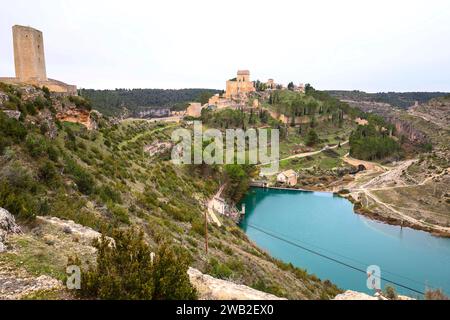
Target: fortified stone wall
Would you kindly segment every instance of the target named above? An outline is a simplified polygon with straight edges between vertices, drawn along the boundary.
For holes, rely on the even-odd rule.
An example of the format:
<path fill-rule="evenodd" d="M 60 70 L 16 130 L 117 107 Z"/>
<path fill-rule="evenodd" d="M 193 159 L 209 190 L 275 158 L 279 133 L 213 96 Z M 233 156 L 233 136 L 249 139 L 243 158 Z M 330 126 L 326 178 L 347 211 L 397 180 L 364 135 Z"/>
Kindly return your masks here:
<path fill-rule="evenodd" d="M 232 81 L 230 80 L 226 82 L 226 92 L 225 94 L 226 98 L 231 98 L 232 96 L 236 96 L 238 93 L 238 82 L 236 81 Z"/>
<path fill-rule="evenodd" d="M 5 77 L 0 77 L 0 82 L 16 85 L 27 84 L 35 86 L 41 88 L 46 87 L 52 92 L 64 96 L 77 95 L 77 87 L 74 85 L 69 85 L 60 81 L 52 79 L 48 79 L 47 81 L 43 81 L 33 80 L 23 81 L 17 78 Z"/>
<path fill-rule="evenodd" d="M 273 118 L 278 120 L 285 124 L 292 124 L 292 118 L 290 117 L 275 111 L 269 110 L 269 113 Z M 311 117 L 309 116 L 297 116 L 299 117 L 295 117 L 294 125 L 298 125 L 307 124 L 311 123 Z M 327 121 L 332 119 L 332 115 L 324 115 L 320 116 L 316 116 L 314 121 L 320 122 Z"/>
<path fill-rule="evenodd" d="M 202 107 L 201 103 L 190 103 L 189 107 L 187 108 L 186 113 L 188 116 L 195 117 L 200 117 L 201 115 Z"/>

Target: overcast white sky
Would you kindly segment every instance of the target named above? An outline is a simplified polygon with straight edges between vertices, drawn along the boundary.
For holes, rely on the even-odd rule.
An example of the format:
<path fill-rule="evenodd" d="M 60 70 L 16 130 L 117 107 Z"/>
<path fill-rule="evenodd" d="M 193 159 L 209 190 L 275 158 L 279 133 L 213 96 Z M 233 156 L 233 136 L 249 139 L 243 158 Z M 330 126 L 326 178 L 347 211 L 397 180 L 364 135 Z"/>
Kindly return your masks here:
<path fill-rule="evenodd" d="M 252 79 L 266 80 L 271 77 L 278 82 L 308 82 L 318 89 L 359 89 L 371 92 L 384 91 L 450 91 L 450 0 L 409 1 L 359 0 L 322 1 L 276 0 L 162 0 L 158 1 L 42 0 L 13 0 L 0 10 L 0 76 L 14 76 L 14 68 L 11 26 L 15 24 L 28 25 L 43 31 L 44 35 L 48 76 L 86 88 L 224 88 L 226 79 L 233 77 L 238 69 L 250 69 Z"/>

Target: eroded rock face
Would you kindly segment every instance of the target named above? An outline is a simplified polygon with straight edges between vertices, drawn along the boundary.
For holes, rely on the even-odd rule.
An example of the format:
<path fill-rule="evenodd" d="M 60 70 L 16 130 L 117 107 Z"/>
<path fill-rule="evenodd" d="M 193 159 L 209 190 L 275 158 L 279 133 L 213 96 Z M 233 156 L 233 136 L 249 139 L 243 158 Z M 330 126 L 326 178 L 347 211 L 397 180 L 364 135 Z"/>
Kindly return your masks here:
<path fill-rule="evenodd" d="M 396 135 L 400 136 L 404 136 L 411 142 L 420 144 L 421 143 L 426 143 L 428 140 L 427 136 L 422 132 L 419 130 L 415 128 L 413 124 L 407 121 L 399 119 L 394 116 L 389 116 L 385 118 L 386 120 L 394 125 L 396 130 Z"/>
<path fill-rule="evenodd" d="M 224 280 L 218 279 L 202 273 L 198 270 L 193 268 L 189 268 L 188 273 L 191 283 L 197 290 L 199 295 L 199 299 L 204 300 L 285 300 L 274 295 L 259 291 L 249 287 Z"/>
<path fill-rule="evenodd" d="M 0 208 L 0 252 L 2 252 L 6 251 L 6 247 L 5 243 L 7 235 L 13 233 L 21 233 L 20 227 L 15 223 L 15 219 L 14 218 L 8 211 L 2 208 Z"/>
<path fill-rule="evenodd" d="M 59 121 L 77 123 L 84 125 L 87 129 L 92 130 L 94 130 L 98 128 L 96 122 L 92 119 L 90 111 L 79 109 L 73 107 L 71 108 L 67 108 L 56 115 L 56 117 Z"/>

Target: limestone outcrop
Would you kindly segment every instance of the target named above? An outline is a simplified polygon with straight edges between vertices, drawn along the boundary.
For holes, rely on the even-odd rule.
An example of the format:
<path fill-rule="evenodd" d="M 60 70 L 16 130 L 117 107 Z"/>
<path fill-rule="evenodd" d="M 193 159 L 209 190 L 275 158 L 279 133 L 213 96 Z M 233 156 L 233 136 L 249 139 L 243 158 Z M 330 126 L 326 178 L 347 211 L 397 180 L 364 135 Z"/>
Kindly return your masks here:
<path fill-rule="evenodd" d="M 59 290 L 63 289 L 63 283 L 56 279 L 46 275 L 42 275 L 38 277 L 33 276 L 21 268 L 14 268 L 9 266 L 5 266 L 0 263 L 0 300 L 18 300 L 37 292 Z"/>
<path fill-rule="evenodd" d="M 95 121 L 91 118 L 90 113 L 89 111 L 75 108 L 67 108 L 67 109 L 60 112 L 56 115 L 56 117 L 59 121 L 66 122 L 78 123 L 84 125 L 87 129 L 92 130 L 97 128 Z"/>
<path fill-rule="evenodd" d="M 87 245 L 91 245 L 94 240 L 100 239 L 102 235 L 98 232 L 88 227 L 83 226 L 78 224 L 71 220 L 66 220 L 60 219 L 56 217 L 51 217 L 37 216 L 36 219 L 41 223 L 48 224 L 53 226 L 67 234 L 72 234 L 78 237 L 80 242 Z"/>
<path fill-rule="evenodd" d="M 20 228 L 15 222 L 15 220 L 11 213 L 9 213 L 6 209 L 0 208 L 0 253 L 6 251 L 6 243 L 5 245 L 7 235 L 15 233 L 16 234 L 21 233 L 21 229 Z"/>
<path fill-rule="evenodd" d="M 198 270 L 193 268 L 189 268 L 188 273 L 191 282 L 198 292 L 200 300 L 285 300 L 274 295 L 259 291 L 249 287 L 224 280 L 218 279 L 202 273 Z"/>
<path fill-rule="evenodd" d="M 343 293 L 336 296 L 333 300 L 379 300 L 379 298 L 377 297 L 371 296 L 367 294 L 350 290 L 348 290 Z"/>

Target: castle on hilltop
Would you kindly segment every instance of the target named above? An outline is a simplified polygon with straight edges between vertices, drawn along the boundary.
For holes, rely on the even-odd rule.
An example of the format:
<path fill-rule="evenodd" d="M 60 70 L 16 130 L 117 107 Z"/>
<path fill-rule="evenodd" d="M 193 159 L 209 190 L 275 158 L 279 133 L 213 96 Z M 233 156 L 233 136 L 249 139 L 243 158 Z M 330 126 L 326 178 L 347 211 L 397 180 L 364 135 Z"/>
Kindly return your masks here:
<path fill-rule="evenodd" d="M 43 36 L 42 32 L 30 27 L 16 25 L 12 27 L 14 52 L 15 71 L 16 77 L 0 77 L 0 82 L 11 84 L 27 84 L 42 87 L 46 87 L 52 92 L 69 95 L 77 95 L 77 87 L 73 85 L 69 85 L 57 80 L 47 78 Z"/>
<path fill-rule="evenodd" d="M 281 84 L 276 83 L 274 79 L 270 78 L 267 82 L 255 81 L 250 80 L 250 70 L 238 70 L 235 78 L 226 81 L 226 90 L 221 94 L 218 93 L 214 95 L 203 105 L 197 102 L 190 103 L 188 108 L 186 109 L 185 114 L 192 117 L 200 117 L 203 109 L 208 108 L 208 110 L 218 110 L 226 108 L 245 110 L 243 109 L 257 109 L 261 107 L 261 101 L 269 98 L 272 90 L 289 90 L 305 94 L 305 85 L 301 84 L 297 86 L 291 82 L 287 88 Z M 286 117 L 283 115 L 276 115 L 274 112 L 273 116 L 278 118 Z M 286 121 L 286 119 L 282 119 L 282 121 Z"/>
<path fill-rule="evenodd" d="M 247 70 L 238 70 L 237 77 L 226 82 L 226 87 L 225 98 L 229 99 L 237 97 L 242 94 L 246 94 L 251 92 L 255 92 L 256 90 L 252 81 L 250 81 L 250 72 Z"/>
<path fill-rule="evenodd" d="M 248 94 L 256 91 L 254 84 L 250 79 L 250 72 L 247 70 L 238 70 L 235 78 L 226 81 L 226 90 L 223 95 L 217 94 L 210 98 L 208 104 L 210 107 L 213 106 L 218 109 L 229 107 L 235 107 L 240 105 L 243 101 L 248 99 Z"/>

